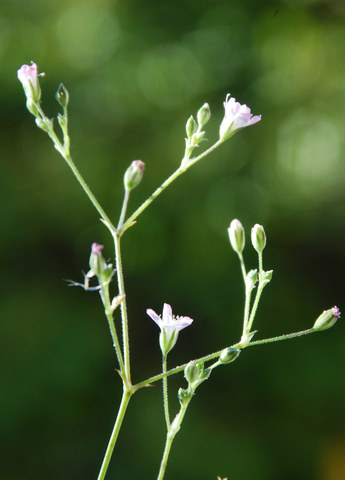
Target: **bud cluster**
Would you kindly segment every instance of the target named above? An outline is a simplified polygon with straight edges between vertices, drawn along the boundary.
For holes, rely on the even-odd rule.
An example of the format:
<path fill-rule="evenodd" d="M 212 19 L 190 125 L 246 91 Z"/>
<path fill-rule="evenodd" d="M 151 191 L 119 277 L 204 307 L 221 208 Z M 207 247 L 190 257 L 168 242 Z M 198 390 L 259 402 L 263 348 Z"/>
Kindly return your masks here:
<path fill-rule="evenodd" d="M 204 362 L 198 363 L 194 361 L 190 361 L 186 366 L 184 372 L 184 376 L 188 383 L 188 388 L 184 389 L 180 388 L 178 392 L 178 398 L 181 406 L 188 404 L 194 394 L 197 387 L 209 377 L 211 370 L 204 368 Z"/>
<path fill-rule="evenodd" d="M 203 126 L 209 121 L 211 114 L 210 109 L 208 103 L 206 103 L 197 111 L 197 122 L 192 115 L 190 116 L 186 124 L 186 134 L 187 136 L 185 140 L 185 154 L 183 159 L 182 164 L 187 163 L 194 149 L 199 146 L 200 142 L 204 139 L 205 131 L 202 131 Z"/>

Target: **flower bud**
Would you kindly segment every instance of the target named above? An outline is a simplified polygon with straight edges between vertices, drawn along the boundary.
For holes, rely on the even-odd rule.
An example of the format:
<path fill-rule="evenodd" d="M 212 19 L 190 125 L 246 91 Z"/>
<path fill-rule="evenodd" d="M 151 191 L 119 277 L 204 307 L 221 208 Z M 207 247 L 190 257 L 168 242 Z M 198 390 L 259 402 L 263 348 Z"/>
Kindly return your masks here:
<path fill-rule="evenodd" d="M 187 389 L 185 389 L 179 388 L 178 393 L 178 398 L 181 406 L 188 404 L 193 395 L 193 393 Z"/>
<path fill-rule="evenodd" d="M 204 364 L 202 363 L 198 363 L 197 365 L 194 361 L 190 361 L 185 368 L 184 373 L 184 375 L 186 379 L 189 384 L 193 384 L 203 377 L 204 368 Z"/>
<path fill-rule="evenodd" d="M 41 92 L 39 83 L 38 78 L 39 74 L 38 73 L 38 68 L 35 63 L 31 62 L 31 65 L 23 65 L 17 72 L 17 76 L 23 87 L 26 96 L 28 101 L 30 100 L 34 103 L 39 103 L 41 98 Z M 31 113 L 35 114 L 28 106 Z M 44 75 L 43 73 L 39 75 Z"/>
<path fill-rule="evenodd" d="M 210 108 L 208 104 L 209 103 L 205 103 L 199 110 L 197 113 L 197 121 L 200 128 L 202 128 L 209 120 L 211 115 Z"/>
<path fill-rule="evenodd" d="M 104 246 L 97 243 L 93 243 L 91 249 L 91 253 L 89 262 L 90 268 L 94 275 L 98 277 L 102 276 L 103 272 L 104 273 L 108 266 L 102 254 L 103 247 Z"/>
<path fill-rule="evenodd" d="M 230 348 L 225 348 L 222 352 L 219 358 L 219 361 L 224 364 L 227 364 L 233 362 L 239 355 L 241 351 L 241 350 L 237 348 L 229 347 Z"/>
<path fill-rule="evenodd" d="M 190 139 L 197 130 L 198 128 L 197 124 L 193 117 L 194 116 L 190 116 L 186 124 L 186 130 L 187 138 Z"/>
<path fill-rule="evenodd" d="M 235 252 L 239 254 L 243 251 L 245 244 L 245 236 L 244 229 L 240 221 L 236 219 L 234 219 L 231 223 L 229 229 L 228 227 L 228 232 L 231 245 Z"/>
<path fill-rule="evenodd" d="M 61 83 L 56 93 L 56 99 L 61 106 L 65 109 L 67 107 L 69 100 L 69 94 L 67 90 L 63 84 Z"/>
<path fill-rule="evenodd" d="M 332 308 L 324 311 L 322 313 L 317 319 L 314 324 L 313 329 L 313 330 L 320 331 L 325 330 L 333 326 L 337 321 L 340 318 L 341 314 L 339 309 L 336 305 Z"/>
<path fill-rule="evenodd" d="M 141 181 L 143 176 L 143 174 L 145 167 L 145 163 L 140 160 L 136 160 L 131 163 L 131 164 L 126 171 L 124 177 L 124 185 L 126 190 L 131 190 L 137 186 Z"/>
<path fill-rule="evenodd" d="M 252 244 L 255 250 L 259 253 L 261 253 L 265 247 L 266 243 L 266 235 L 263 226 L 257 224 L 252 228 L 251 233 L 251 238 Z"/>

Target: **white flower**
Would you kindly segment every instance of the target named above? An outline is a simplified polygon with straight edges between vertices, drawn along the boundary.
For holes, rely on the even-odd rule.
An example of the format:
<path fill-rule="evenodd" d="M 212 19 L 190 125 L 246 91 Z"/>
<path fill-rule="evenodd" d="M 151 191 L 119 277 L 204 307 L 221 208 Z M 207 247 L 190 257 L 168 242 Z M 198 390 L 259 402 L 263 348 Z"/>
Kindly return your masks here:
<path fill-rule="evenodd" d="M 254 124 L 262 120 L 260 115 L 253 116 L 251 113 L 251 109 L 244 104 L 242 105 L 234 98 L 229 94 L 228 94 L 224 103 L 225 113 L 224 118 L 220 126 L 219 136 L 221 140 L 225 140 L 234 134 L 238 130 L 243 128 Z"/>
<path fill-rule="evenodd" d="M 175 317 L 172 313 L 172 309 L 170 305 L 165 303 L 163 309 L 162 317 L 155 312 L 151 309 L 147 309 L 147 313 L 161 329 L 160 338 L 160 345 L 163 355 L 166 356 L 169 351 L 173 348 L 176 343 L 178 336 L 179 331 L 186 327 L 190 325 L 193 321 L 190 317 L 184 316 L 177 316 Z"/>
<path fill-rule="evenodd" d="M 19 80 L 22 84 L 27 99 L 32 101 L 36 103 L 40 101 L 41 96 L 41 92 L 39 83 L 38 78 L 39 74 L 38 73 L 38 68 L 36 64 L 32 62 L 32 65 L 24 65 L 17 71 L 17 75 Z"/>

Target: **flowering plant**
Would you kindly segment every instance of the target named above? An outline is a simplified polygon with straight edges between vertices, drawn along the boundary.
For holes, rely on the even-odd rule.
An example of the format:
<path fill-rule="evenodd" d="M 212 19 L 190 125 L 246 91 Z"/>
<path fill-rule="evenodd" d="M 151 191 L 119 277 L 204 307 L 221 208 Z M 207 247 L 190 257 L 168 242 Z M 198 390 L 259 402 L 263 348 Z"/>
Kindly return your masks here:
<path fill-rule="evenodd" d="M 263 253 L 266 247 L 267 239 L 263 225 L 256 224 L 251 231 L 251 243 L 258 256 L 257 268 L 248 271 L 243 258 L 245 243 L 245 230 L 240 221 L 236 219 L 232 220 L 228 229 L 230 244 L 239 258 L 245 293 L 242 335 L 238 342 L 174 368 L 167 369 L 167 355 L 177 343 L 179 332 L 192 324 L 193 320 L 187 316 L 173 316 L 171 305 L 164 303 L 162 317 L 149 307 L 146 312 L 160 328 L 159 343 L 162 355 L 162 371 L 136 384 L 132 382 L 132 373 L 130 360 L 127 303 L 121 255 L 121 242 L 126 231 L 134 226 L 136 221 L 143 211 L 174 181 L 188 169 L 209 154 L 239 130 L 257 123 L 261 120 L 261 116 L 253 116 L 249 107 L 241 104 L 228 94 L 224 103 L 225 114 L 219 129 L 219 138 L 215 143 L 198 155 L 192 155 L 204 139 L 205 133 L 204 127 L 211 117 L 210 106 L 206 103 L 197 111 L 196 120 L 192 115 L 186 122 L 185 152 L 180 165 L 135 212 L 127 216 L 128 201 L 132 190 L 139 185 L 144 175 L 145 165 L 141 160 L 133 161 L 124 174 L 124 194 L 119 220 L 116 225 L 107 214 L 90 189 L 71 158 L 68 125 L 68 113 L 69 93 L 61 83 L 56 95 L 63 112 L 58 114 L 57 119 L 62 132 L 62 141 L 56 134 L 52 120 L 48 119 L 41 106 L 41 92 L 37 64 L 23 65 L 18 71 L 18 79 L 22 84 L 27 101 L 27 109 L 34 115 L 37 126 L 47 133 L 57 150 L 69 167 L 113 238 L 115 254 L 115 267 L 103 258 L 103 246 L 97 243 L 92 243 L 89 263 L 90 269 L 85 276 L 84 283 L 70 282 L 71 285 L 80 286 L 86 290 L 98 290 L 100 295 L 110 330 L 118 365 L 118 371 L 122 381 L 123 393 L 116 419 L 98 476 L 98 480 L 104 480 L 130 400 L 137 391 L 156 382 L 162 381 L 163 391 L 163 408 L 166 426 L 166 440 L 157 480 L 163 480 L 171 448 L 176 435 L 180 429 L 188 407 L 197 389 L 212 373 L 215 368 L 233 363 L 246 348 L 272 342 L 290 339 L 330 328 L 340 316 L 339 308 L 334 307 L 324 311 L 316 320 L 312 327 L 301 331 L 275 337 L 252 341 L 257 331 L 252 329 L 263 290 L 271 282 L 273 271 L 263 269 Z M 187 386 L 177 391 L 179 410 L 171 421 L 168 394 L 168 378 L 183 371 Z M 116 277 L 118 292 L 116 296 L 111 296 L 109 286 Z M 119 325 L 114 315 L 118 308 L 121 312 L 121 342 L 118 333 Z M 91 279 L 96 279 L 96 286 L 90 287 Z"/>

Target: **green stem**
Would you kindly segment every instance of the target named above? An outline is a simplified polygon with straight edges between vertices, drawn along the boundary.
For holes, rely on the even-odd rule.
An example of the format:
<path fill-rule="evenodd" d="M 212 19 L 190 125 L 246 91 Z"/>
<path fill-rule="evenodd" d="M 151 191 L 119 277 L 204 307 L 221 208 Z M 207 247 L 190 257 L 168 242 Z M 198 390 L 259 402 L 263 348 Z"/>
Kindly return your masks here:
<path fill-rule="evenodd" d="M 124 222 L 127 208 L 130 194 L 130 189 L 125 188 L 124 198 L 123 201 L 120 217 L 118 224 L 117 230 L 119 231 L 121 228 Z"/>
<path fill-rule="evenodd" d="M 70 155 L 68 146 L 68 142 L 63 146 L 61 142 L 55 133 L 52 127 L 50 122 L 39 105 L 37 105 L 40 114 L 42 119 L 47 127 L 47 132 L 49 136 L 53 142 L 56 149 L 61 155 L 64 159 L 91 202 L 98 212 L 111 231 L 115 231 L 115 228 L 107 215 L 99 203 L 89 187 L 78 170 L 73 161 Z"/>
<path fill-rule="evenodd" d="M 239 261 L 240 259 L 241 270 L 245 286 L 246 284 L 246 270 L 242 253 L 238 253 Z"/>
<path fill-rule="evenodd" d="M 246 332 L 244 333 L 249 333 L 252 327 L 255 316 L 263 289 L 266 284 L 267 283 L 261 284 L 263 273 L 263 267 L 262 252 L 258 252 L 259 266 L 259 283 L 256 294 L 255 298 L 250 315 L 249 321 L 247 325 Z"/>
<path fill-rule="evenodd" d="M 186 164 L 182 166 L 182 163 L 180 166 L 173 174 L 169 176 L 139 208 L 128 218 L 119 231 L 120 235 L 130 226 L 134 223 L 137 218 L 153 201 L 156 198 L 177 178 L 183 173 L 187 170 L 198 161 L 205 157 L 219 146 L 223 142 L 219 140 L 217 142 L 204 152 L 198 156 L 192 159 Z"/>
<path fill-rule="evenodd" d="M 233 348 L 240 348 L 243 350 L 251 346 L 255 346 L 285 340 L 287 340 L 305 335 L 316 332 L 313 328 L 302 331 L 270 338 L 251 342 L 243 347 L 240 342 L 230 346 Z M 169 376 L 183 371 L 189 362 L 184 364 L 176 367 L 167 371 L 167 372 L 158 374 L 147 379 L 133 386 L 135 390 L 142 388 L 162 379 L 166 376 Z M 214 359 L 220 356 L 224 348 L 231 348 L 229 347 L 225 347 L 220 350 L 195 360 L 195 363 L 204 362 Z"/>
<path fill-rule="evenodd" d="M 167 433 L 165 446 L 163 456 L 161 461 L 160 468 L 157 480 L 163 480 L 166 469 L 171 447 L 175 437 L 179 430 L 185 414 L 188 406 L 189 402 L 181 407 L 180 411 L 175 418 L 171 426 L 171 427 Z"/>
<path fill-rule="evenodd" d="M 124 375 L 124 370 L 125 372 L 123 358 L 119 341 L 114 322 L 113 315 L 111 308 L 109 296 L 109 286 L 102 285 L 101 288 L 100 293 L 109 327 L 115 351 L 118 361 L 121 373 Z"/>
<path fill-rule="evenodd" d="M 163 378 L 163 398 L 164 412 L 167 429 L 169 432 L 170 426 L 169 403 L 168 400 L 168 383 L 167 376 L 166 376 L 164 377 Z M 163 354 L 162 369 L 162 373 L 166 373 L 167 371 L 167 356 Z"/>
<path fill-rule="evenodd" d="M 122 263 L 120 240 L 120 234 L 116 233 L 113 235 L 114 241 L 117 278 L 119 294 L 125 296 L 121 304 L 122 329 L 123 343 L 124 367 L 124 375 L 126 383 L 131 384 L 130 361 L 129 342 L 128 323 L 127 304 L 126 300 L 124 283 Z"/>
<path fill-rule="evenodd" d="M 114 426 L 107 448 L 97 479 L 98 480 L 104 480 L 112 455 L 124 417 L 129 401 L 133 393 L 131 391 L 124 389 L 121 402 L 116 419 Z"/>

